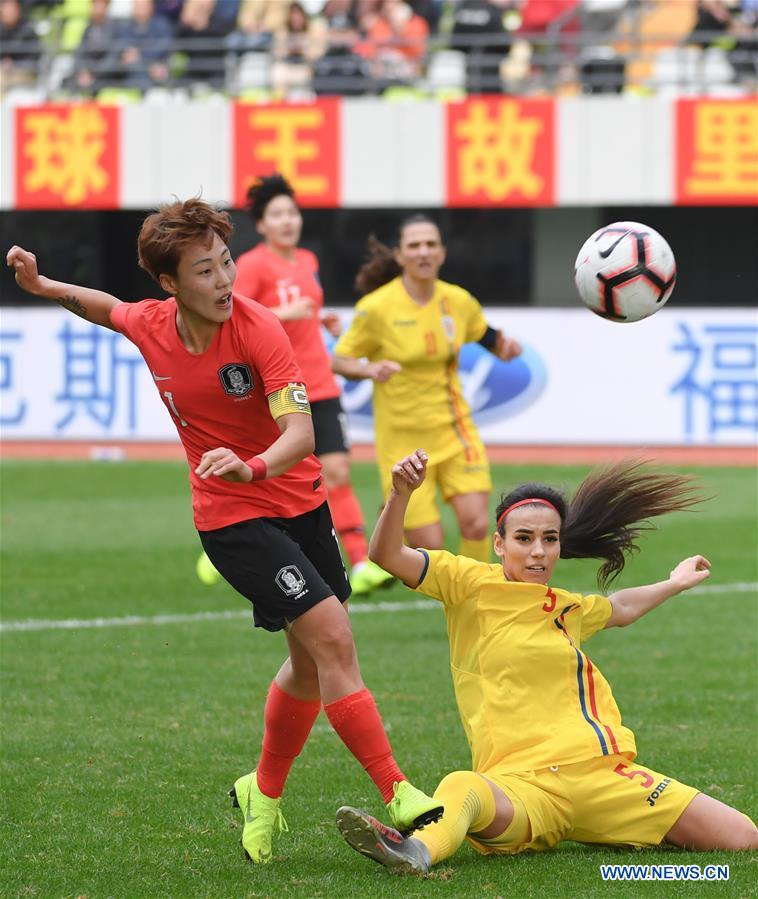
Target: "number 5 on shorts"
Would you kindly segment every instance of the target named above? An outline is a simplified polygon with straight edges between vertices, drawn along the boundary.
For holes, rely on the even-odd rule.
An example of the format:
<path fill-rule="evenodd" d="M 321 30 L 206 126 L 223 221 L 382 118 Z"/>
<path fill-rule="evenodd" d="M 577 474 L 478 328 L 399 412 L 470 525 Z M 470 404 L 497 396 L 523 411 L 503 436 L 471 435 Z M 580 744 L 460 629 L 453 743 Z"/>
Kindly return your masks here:
<path fill-rule="evenodd" d="M 614 773 L 616 773 L 631 780 L 638 776 L 641 779 L 643 788 L 648 789 L 654 784 L 654 778 L 645 771 L 638 769 L 626 770 L 627 766 L 620 762 L 614 769 Z"/>

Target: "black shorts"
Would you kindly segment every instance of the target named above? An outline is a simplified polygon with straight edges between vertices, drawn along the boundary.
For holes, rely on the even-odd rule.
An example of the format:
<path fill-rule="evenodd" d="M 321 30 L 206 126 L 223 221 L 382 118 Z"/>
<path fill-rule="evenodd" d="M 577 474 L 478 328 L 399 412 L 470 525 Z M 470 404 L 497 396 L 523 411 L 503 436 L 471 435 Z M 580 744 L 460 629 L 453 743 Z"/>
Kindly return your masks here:
<path fill-rule="evenodd" d="M 327 597 L 334 595 L 343 603 L 352 591 L 341 555 L 328 506 L 325 502 L 316 509 L 292 518 L 255 518 L 210 531 L 199 532 L 203 548 L 213 564 L 227 582 L 252 603 L 255 626 L 272 631 L 278 631 Z"/>
<path fill-rule="evenodd" d="M 315 455 L 320 456 L 332 452 L 344 453 L 348 452 L 349 442 L 347 435 L 347 429 L 346 416 L 342 409 L 340 399 L 337 397 L 311 402 L 311 408 L 315 438 Z"/>

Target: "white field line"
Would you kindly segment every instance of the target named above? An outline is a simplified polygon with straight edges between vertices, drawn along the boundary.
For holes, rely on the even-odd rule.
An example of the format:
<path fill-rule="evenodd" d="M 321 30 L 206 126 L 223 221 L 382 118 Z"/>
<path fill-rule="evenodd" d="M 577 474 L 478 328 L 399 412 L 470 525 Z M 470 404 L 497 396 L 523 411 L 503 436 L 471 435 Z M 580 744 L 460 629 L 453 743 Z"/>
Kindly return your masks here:
<path fill-rule="evenodd" d="M 75 619 L 41 619 L 11 620 L 0 622 L 0 632 L 9 632 L 90 629 L 128 626 L 163 625 L 230 620 L 251 619 L 252 615 L 251 607 L 246 609 L 148 616 L 125 616 L 113 618 Z M 351 615 L 424 610 L 441 607 L 437 601 L 424 599 L 393 602 L 381 602 L 361 604 L 353 602 L 349 607 Z M 752 592 L 758 593 L 758 583 L 739 582 L 730 584 L 707 584 L 688 591 L 689 595 L 707 595 Z"/>
<path fill-rule="evenodd" d="M 234 610 L 148 616 L 126 616 L 114 618 L 76 619 L 50 620 L 42 619 L 14 620 L 0 622 L 0 632 L 104 628 L 126 626 L 161 625 L 213 621 L 247 619 L 252 620 L 252 605 L 251 607 Z M 350 614 L 409 611 L 439 607 L 440 603 L 433 600 L 413 600 L 405 602 L 381 602 L 362 605 L 351 603 L 349 607 Z"/>

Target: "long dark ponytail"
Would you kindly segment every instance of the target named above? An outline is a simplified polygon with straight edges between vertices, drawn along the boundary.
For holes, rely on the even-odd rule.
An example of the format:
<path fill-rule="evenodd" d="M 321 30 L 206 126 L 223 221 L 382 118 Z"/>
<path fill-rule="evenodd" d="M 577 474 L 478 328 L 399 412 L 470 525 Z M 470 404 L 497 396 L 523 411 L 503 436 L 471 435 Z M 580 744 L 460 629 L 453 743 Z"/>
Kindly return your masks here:
<path fill-rule="evenodd" d="M 428 223 L 440 227 L 428 216 L 421 213 L 415 213 L 402 221 L 399 225 L 395 242 L 391 247 L 378 240 L 374 233 L 370 235 L 367 242 L 368 256 L 357 273 L 354 284 L 357 291 L 364 295 L 377 289 L 400 275 L 402 270 L 395 259 L 394 248 L 400 245 L 404 229 L 410 225 L 420 223 Z"/>
<path fill-rule="evenodd" d="M 650 470 L 645 463 L 628 461 L 592 471 L 581 483 L 569 501 L 563 493 L 545 485 L 535 483 L 522 485 L 502 497 L 496 511 L 499 532 L 504 536 L 507 514 L 501 522 L 502 513 L 515 503 L 530 498 L 546 500 L 556 508 L 561 519 L 561 558 L 593 558 L 606 560 L 598 572 L 598 585 L 604 590 L 622 572 L 628 555 L 639 550 L 637 540 L 644 531 L 653 529 L 650 518 L 690 508 L 705 499 L 694 486 L 691 477 L 658 473 Z"/>

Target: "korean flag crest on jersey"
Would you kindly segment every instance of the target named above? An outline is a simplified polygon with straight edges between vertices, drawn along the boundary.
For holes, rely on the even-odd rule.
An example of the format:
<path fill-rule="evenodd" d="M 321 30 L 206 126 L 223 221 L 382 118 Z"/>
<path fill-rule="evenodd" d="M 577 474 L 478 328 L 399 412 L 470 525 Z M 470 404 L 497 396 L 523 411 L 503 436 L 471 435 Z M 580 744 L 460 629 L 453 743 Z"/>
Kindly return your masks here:
<path fill-rule="evenodd" d="M 238 397 L 246 395 L 253 387 L 253 382 L 251 370 L 247 365 L 240 363 L 234 363 L 225 366 L 219 370 L 219 376 L 226 393 Z"/>

